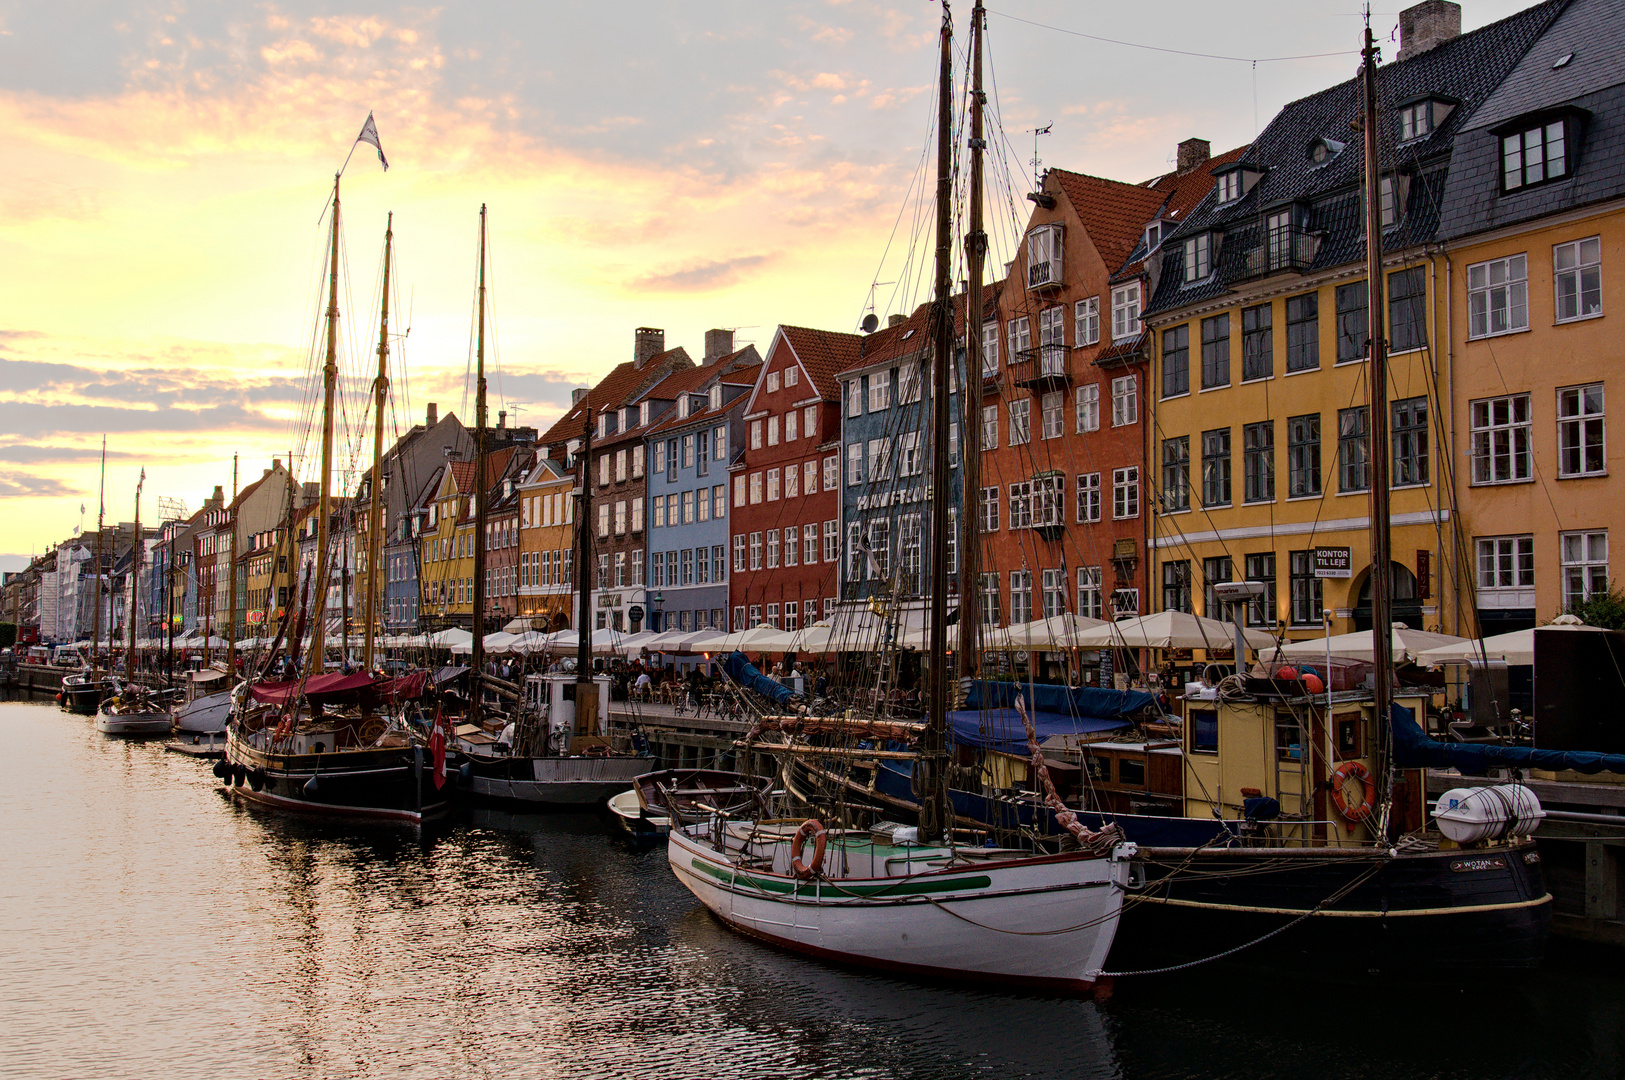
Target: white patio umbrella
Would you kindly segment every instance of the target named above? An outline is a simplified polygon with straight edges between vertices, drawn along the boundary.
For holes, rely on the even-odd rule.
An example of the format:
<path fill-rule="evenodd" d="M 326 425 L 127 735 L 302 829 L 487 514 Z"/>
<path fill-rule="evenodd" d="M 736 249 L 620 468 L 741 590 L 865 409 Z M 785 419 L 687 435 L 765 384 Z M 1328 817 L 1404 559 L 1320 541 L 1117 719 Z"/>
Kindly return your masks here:
<path fill-rule="evenodd" d="M 1432 666 L 1451 661 L 1463 661 L 1478 662 L 1484 659 L 1501 660 L 1510 665 L 1533 665 L 1535 627 L 1481 639 L 1468 639 L 1455 644 L 1424 650 L 1415 657 L 1417 664 Z M 1554 623 L 1537 628 L 1543 630 L 1599 632 L 1602 628 L 1585 625 L 1576 621 L 1564 623 L 1573 616 L 1561 616 Z"/>
<path fill-rule="evenodd" d="M 1330 652 L 1331 656 L 1370 661 L 1374 658 L 1373 633 L 1367 630 L 1347 634 L 1307 639 L 1288 643 L 1264 655 L 1264 659 L 1272 661 L 1287 660 L 1302 661 L 1323 658 Z M 1417 630 L 1397 622 L 1392 624 L 1390 634 L 1395 663 L 1417 660 L 1420 653 L 1429 650 L 1464 644 L 1468 639 L 1454 636 Z"/>
<path fill-rule="evenodd" d="M 715 653 L 720 652 L 746 651 L 775 653 L 791 651 L 795 647 L 796 635 L 772 627 L 766 624 L 759 624 L 747 630 L 712 637 L 688 644 L 691 650 Z"/>
<path fill-rule="evenodd" d="M 502 653 L 511 651 L 511 644 L 516 639 L 514 635 L 501 632 L 485 635 L 483 644 L 486 652 L 490 654 Z M 468 642 L 451 645 L 449 651 L 454 655 L 468 655 L 472 653 L 472 637 L 470 633 Z"/>
<path fill-rule="evenodd" d="M 1078 641 L 1084 633 L 1107 624 L 1100 620 L 1069 613 L 1061 614 L 985 633 L 982 649 L 989 651 L 1029 651 L 1050 652 L 1081 646 Z"/>
<path fill-rule="evenodd" d="M 449 649 L 454 646 L 472 644 L 473 635 L 470 631 L 459 628 L 452 628 L 434 634 L 428 639 L 430 646 Z"/>
<path fill-rule="evenodd" d="M 511 651 L 525 655 L 545 651 L 548 635 L 534 631 L 527 631 L 516 636 L 509 647 Z"/>
<path fill-rule="evenodd" d="M 1083 648 L 1182 648 L 1229 649 L 1233 642 L 1233 628 L 1231 624 L 1174 611 L 1163 611 L 1141 617 L 1103 624 L 1077 634 L 1070 642 L 1071 646 Z M 1245 643 L 1255 649 L 1267 648 L 1274 643 L 1270 635 L 1254 630 L 1244 630 Z"/>
<path fill-rule="evenodd" d="M 544 650 L 551 653 L 573 652 L 579 648 L 579 635 L 574 629 L 565 629 L 546 635 Z"/>
<path fill-rule="evenodd" d="M 824 653 L 844 650 L 847 646 L 841 635 L 837 635 L 833 626 L 828 621 L 819 621 L 804 627 L 793 636 L 793 646 L 785 651 L 816 653 Z"/>
<path fill-rule="evenodd" d="M 594 654 L 605 655 L 616 653 L 619 645 L 628 635 L 624 632 L 611 628 L 605 627 L 594 630 L 590 636 L 591 647 Z"/>
<path fill-rule="evenodd" d="M 657 632 L 645 630 L 623 636 L 616 645 L 614 651 L 627 658 L 635 657 L 646 648 L 648 642 L 657 636 Z"/>
<path fill-rule="evenodd" d="M 675 654 L 691 652 L 690 643 L 698 641 L 708 641 L 719 638 L 718 634 L 712 631 L 695 632 L 691 631 L 670 630 L 657 633 L 643 643 L 642 647 L 645 651 Z"/>

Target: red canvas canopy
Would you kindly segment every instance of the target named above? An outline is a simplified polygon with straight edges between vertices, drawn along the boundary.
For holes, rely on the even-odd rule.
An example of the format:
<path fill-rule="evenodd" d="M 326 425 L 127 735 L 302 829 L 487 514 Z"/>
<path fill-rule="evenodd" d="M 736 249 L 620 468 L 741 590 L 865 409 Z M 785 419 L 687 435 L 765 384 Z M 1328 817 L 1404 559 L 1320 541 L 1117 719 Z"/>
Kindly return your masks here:
<path fill-rule="evenodd" d="M 324 705 L 389 702 L 393 703 L 422 696 L 428 680 L 428 673 L 420 671 L 397 679 L 379 681 L 365 673 L 350 674 L 330 673 L 312 676 L 303 682 L 303 696 L 313 704 Z M 254 685 L 251 690 L 255 700 L 262 703 L 284 705 L 300 695 L 300 681 L 294 680 L 283 682 L 265 682 Z"/>

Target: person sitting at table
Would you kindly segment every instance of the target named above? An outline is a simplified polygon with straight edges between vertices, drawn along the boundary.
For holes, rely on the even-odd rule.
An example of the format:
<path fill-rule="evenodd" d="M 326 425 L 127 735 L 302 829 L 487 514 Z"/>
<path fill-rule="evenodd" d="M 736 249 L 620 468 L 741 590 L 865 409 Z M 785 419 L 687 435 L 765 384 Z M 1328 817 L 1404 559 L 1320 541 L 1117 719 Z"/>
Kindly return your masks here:
<path fill-rule="evenodd" d="M 646 700 L 648 699 L 652 681 L 647 670 L 643 670 L 638 676 L 634 685 L 634 689 L 637 695 Z"/>

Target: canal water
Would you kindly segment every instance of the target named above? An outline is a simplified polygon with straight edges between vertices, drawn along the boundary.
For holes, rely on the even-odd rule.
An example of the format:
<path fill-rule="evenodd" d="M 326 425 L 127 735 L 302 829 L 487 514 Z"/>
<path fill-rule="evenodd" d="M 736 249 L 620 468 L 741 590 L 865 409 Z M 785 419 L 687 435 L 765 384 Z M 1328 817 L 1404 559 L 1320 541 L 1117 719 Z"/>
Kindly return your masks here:
<path fill-rule="evenodd" d="M 1320 973 L 1287 978 L 1223 971 L 1121 982 L 1108 1005 L 910 983 L 835 969 L 738 938 L 707 916 L 667 870 L 663 851 L 630 852 L 597 814 L 516 815 L 476 810 L 430 835 L 295 822 L 235 805 L 202 762 L 96 733 L 93 722 L 38 703 L 0 706 L 0 1077 L 540 1077 L 843 1077 L 1382 1078 L 1616 1077 L 1625 1073 L 1625 966 L 1618 955 L 1565 951 L 1528 978 L 1422 990 L 1373 990 L 1331 955 Z"/>

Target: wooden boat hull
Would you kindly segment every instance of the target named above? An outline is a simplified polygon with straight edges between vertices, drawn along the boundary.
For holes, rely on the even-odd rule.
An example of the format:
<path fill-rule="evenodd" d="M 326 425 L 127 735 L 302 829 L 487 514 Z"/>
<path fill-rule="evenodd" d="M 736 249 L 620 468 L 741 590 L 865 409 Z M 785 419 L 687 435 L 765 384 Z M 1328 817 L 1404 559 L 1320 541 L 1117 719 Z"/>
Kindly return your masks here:
<path fill-rule="evenodd" d="M 608 800 L 608 808 L 620 829 L 629 839 L 641 844 L 652 844 L 669 833 L 670 821 L 666 816 L 645 812 L 636 789 L 628 789 L 615 795 Z"/>
<path fill-rule="evenodd" d="M 171 718 L 168 712 L 147 712 L 113 713 L 102 711 L 97 714 L 97 727 L 100 732 L 110 735 L 131 736 L 168 734 L 171 729 Z"/>
<path fill-rule="evenodd" d="M 734 929 L 780 947 L 834 962 L 925 978 L 961 980 L 1072 994 L 1097 993 L 1119 918 L 1128 871 L 1126 857 L 1103 858 L 1077 853 L 934 868 L 910 875 L 799 882 L 786 874 L 743 868 L 707 843 L 708 825 L 671 829 L 667 851 L 675 875 L 712 913 Z"/>
<path fill-rule="evenodd" d="M 471 755 L 465 758 L 468 770 L 466 792 L 475 799 L 501 802 L 557 806 L 591 806 L 604 803 L 630 786 L 634 778 L 649 771 L 656 763 L 647 757 L 596 756 L 546 757 L 539 758 L 481 757 Z"/>
<path fill-rule="evenodd" d="M 233 795 L 246 801 L 282 811 L 337 818 L 414 824 L 449 813 L 456 785 L 452 776 L 436 789 L 431 759 L 423 747 L 388 747 L 301 754 L 264 753 L 233 730 L 228 740 L 225 764 L 231 772 L 226 781 Z"/>

